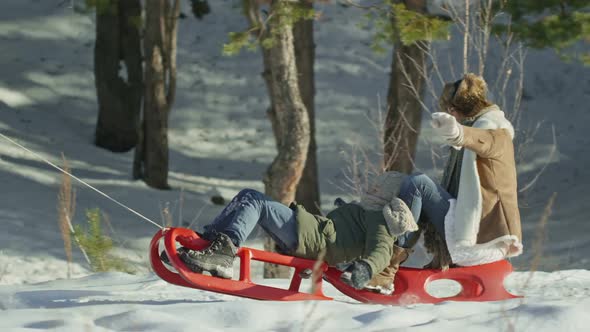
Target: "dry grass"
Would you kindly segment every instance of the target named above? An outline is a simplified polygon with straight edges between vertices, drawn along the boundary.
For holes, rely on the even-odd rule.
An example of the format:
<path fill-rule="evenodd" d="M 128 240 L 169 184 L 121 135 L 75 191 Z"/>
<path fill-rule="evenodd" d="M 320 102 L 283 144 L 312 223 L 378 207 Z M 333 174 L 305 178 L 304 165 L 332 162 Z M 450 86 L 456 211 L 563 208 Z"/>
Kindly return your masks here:
<path fill-rule="evenodd" d="M 9 264 L 4 265 L 0 271 L 0 283 L 4 277 L 8 272 Z"/>
<path fill-rule="evenodd" d="M 64 248 L 66 255 L 67 263 L 67 277 L 71 278 L 72 250 L 72 234 L 74 234 L 74 228 L 72 222 L 75 210 L 75 192 L 72 188 L 71 176 L 67 173 L 71 173 L 68 162 L 63 154 L 62 155 L 65 172 L 62 172 L 62 179 L 58 196 L 58 223 L 64 244 Z M 86 252 L 80 244 L 77 238 L 73 236 L 74 241 L 76 242 L 82 253 L 87 263 L 90 265 L 90 260 Z"/>
<path fill-rule="evenodd" d="M 170 206 L 169 202 L 166 202 L 165 206 L 161 211 L 162 218 L 164 227 L 168 228 L 173 226 L 173 218 L 172 214 L 170 210 Z"/>
<path fill-rule="evenodd" d="M 552 208 L 558 193 L 553 193 L 545 207 L 542 215 L 538 223 L 535 233 L 535 239 L 532 246 L 532 251 L 534 254 L 529 270 L 530 272 L 528 277 L 525 281 L 522 288 L 526 288 L 529 284 L 533 276 L 535 271 L 537 271 L 544 253 L 544 247 L 546 239 L 547 231 L 547 225 L 550 217 L 552 213 Z"/>
<path fill-rule="evenodd" d="M 375 142 L 369 146 L 362 144 L 360 137 L 356 139 L 350 144 L 349 151 L 341 151 L 346 164 L 343 173 L 345 180 L 342 184 L 332 182 L 333 185 L 343 192 L 350 193 L 356 198 L 360 197 L 367 190 L 372 178 L 383 173 L 399 155 L 405 146 L 405 142 L 403 142 L 398 138 L 391 136 L 384 140 L 385 134 L 385 122 L 387 110 L 384 110 L 381 103 L 380 96 L 377 96 L 378 106 L 376 112 L 372 112 L 366 115 L 366 119 L 370 124 L 372 129 L 371 136 L 371 141 Z M 386 157 L 384 152 L 386 143 L 392 147 L 390 155 Z M 398 131 L 401 126 L 410 126 L 406 123 L 401 122 L 395 125 L 394 131 Z M 410 127 L 410 131 L 415 129 Z"/>
<path fill-rule="evenodd" d="M 64 245 L 67 262 L 67 274 L 68 280 L 71 276 L 72 252 L 72 238 L 71 240 L 72 228 L 71 221 L 74 215 L 75 209 L 75 193 L 72 188 L 71 177 L 65 173 L 62 173 L 62 179 L 60 189 L 58 195 L 58 222 Z M 62 153 L 63 164 L 65 165 L 63 167 L 69 174 L 71 170 L 65 157 Z"/>
<path fill-rule="evenodd" d="M 301 331 L 318 331 L 321 329 L 322 325 L 326 323 L 327 317 L 318 320 L 312 325 L 307 328 L 305 321 L 310 319 L 317 311 L 316 310 L 317 306 L 320 301 L 310 301 L 308 306 L 305 312 L 305 318 L 301 327 Z M 321 271 L 321 267 L 324 262 L 326 251 L 322 250 L 319 254 L 314 265 L 311 278 L 312 282 L 311 287 L 311 291 L 313 294 L 316 290 L 316 281 L 320 281 L 323 277 L 323 271 Z"/>
<path fill-rule="evenodd" d="M 545 207 L 540 219 L 536 227 L 535 236 L 531 249 L 534 255 L 530 261 L 529 272 L 528 276 L 520 287 L 521 292 L 530 286 L 536 270 L 537 272 L 544 254 L 544 248 L 547 232 L 547 227 L 554 203 L 558 193 L 553 193 Z M 518 319 L 518 315 L 510 316 L 507 310 L 503 310 L 502 315 L 506 322 L 506 331 L 511 332 L 516 332 L 516 323 Z M 520 305 L 524 304 L 524 299 L 522 297 Z"/>

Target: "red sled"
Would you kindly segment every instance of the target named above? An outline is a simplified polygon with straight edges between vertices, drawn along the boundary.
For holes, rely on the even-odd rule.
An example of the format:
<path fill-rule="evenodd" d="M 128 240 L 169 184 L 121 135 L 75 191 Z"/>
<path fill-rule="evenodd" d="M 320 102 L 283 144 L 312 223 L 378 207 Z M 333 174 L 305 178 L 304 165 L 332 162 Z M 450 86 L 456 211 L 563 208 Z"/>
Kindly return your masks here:
<path fill-rule="evenodd" d="M 182 228 L 168 228 L 157 232 L 150 243 L 150 262 L 157 275 L 166 281 L 176 285 L 260 300 L 287 301 L 316 300 L 333 300 L 323 294 L 322 279 L 326 280 L 342 293 L 360 302 L 389 305 L 403 305 L 419 303 L 437 303 L 445 301 L 494 301 L 519 298 L 506 291 L 503 284 L 505 277 L 512 272 L 512 265 L 505 260 L 479 266 L 452 268 L 445 271 L 430 269 L 421 269 L 401 267 L 395 277 L 395 292 L 389 296 L 370 291 L 354 289 L 340 280 L 341 271 L 324 263 L 240 246 L 237 253 L 240 263 L 240 274 L 238 280 L 224 279 L 193 272 L 178 258 L 176 244 L 195 250 L 206 248 L 209 242 L 200 238 L 193 230 Z M 288 289 L 257 284 L 251 280 L 251 260 L 277 264 L 291 267 L 295 269 Z M 455 296 L 442 298 L 431 296 L 426 290 L 426 284 L 439 279 L 452 279 L 462 286 L 461 292 Z M 311 293 L 300 292 L 302 277 L 308 271 L 314 271 L 311 276 L 313 284 Z M 177 272 L 170 271 L 161 261 L 159 245 L 162 238 L 164 238 L 164 248 L 172 265 Z"/>

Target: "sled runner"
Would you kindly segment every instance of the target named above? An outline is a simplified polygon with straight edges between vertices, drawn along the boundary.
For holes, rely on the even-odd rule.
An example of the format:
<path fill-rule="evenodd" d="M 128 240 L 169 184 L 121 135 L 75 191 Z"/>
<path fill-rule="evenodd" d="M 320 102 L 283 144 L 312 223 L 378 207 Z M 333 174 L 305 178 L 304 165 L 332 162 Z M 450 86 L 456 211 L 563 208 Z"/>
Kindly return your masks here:
<path fill-rule="evenodd" d="M 177 257 L 176 242 L 190 249 L 201 249 L 206 247 L 209 242 L 200 238 L 194 231 L 183 228 L 170 228 L 159 231 L 153 238 L 150 247 L 150 261 L 153 269 L 162 279 L 177 285 L 205 290 L 232 295 L 262 300 L 288 301 L 309 300 L 333 300 L 322 293 L 322 281 L 321 276 L 328 268 L 327 264 L 323 263 L 317 268 L 318 274 L 314 281 L 314 290 L 311 294 L 298 291 L 305 271 L 313 271 L 316 261 L 282 255 L 244 247 L 239 248 L 237 254 L 240 261 L 240 273 L 239 280 L 224 279 L 193 272 Z M 296 269 L 291 281 L 289 289 L 285 289 L 257 284 L 252 281 L 250 267 L 251 260 L 266 262 L 293 267 Z M 159 243 L 162 236 L 164 240 L 164 247 L 171 263 L 178 273 L 173 272 L 167 269 L 159 258 Z"/>
<path fill-rule="evenodd" d="M 356 290 L 340 280 L 341 271 L 324 263 L 319 264 L 315 261 L 268 252 L 240 246 L 237 253 L 240 263 L 240 275 L 238 280 L 224 279 L 193 272 L 177 256 L 176 243 L 188 248 L 197 250 L 205 248 L 209 242 L 199 237 L 194 231 L 183 228 L 169 228 L 160 231 L 153 237 L 150 247 L 150 262 L 157 275 L 172 284 L 226 294 L 262 300 L 287 301 L 312 300 L 333 300 L 322 293 L 322 277 L 345 295 L 364 303 L 392 305 L 400 305 L 416 303 L 436 303 L 444 301 L 494 301 L 518 298 L 505 290 L 503 284 L 504 278 L 512 272 L 512 265 L 505 260 L 479 266 L 452 268 L 446 271 L 430 269 L 402 268 L 396 273 L 394 294 L 384 295 L 366 290 Z M 250 264 L 252 260 L 266 262 L 293 267 L 295 270 L 288 290 L 254 283 L 251 278 Z M 432 296 L 426 292 L 426 285 L 430 282 L 442 279 L 452 279 L 462 286 L 461 292 L 455 296 L 442 298 Z M 309 271 L 318 271 L 311 275 L 313 286 L 312 294 L 299 291 L 302 279 Z M 177 272 L 170 271 L 161 261 L 159 245 L 162 238 L 164 239 L 164 247 L 171 264 Z"/>
<path fill-rule="evenodd" d="M 437 303 L 445 301 L 474 301 L 479 302 L 505 300 L 519 297 L 506 291 L 503 285 L 504 278 L 512 272 L 512 265 L 506 260 L 477 266 L 452 268 L 445 271 L 432 269 L 422 269 L 401 267 L 395 277 L 394 283 L 395 291 L 390 295 L 384 295 L 366 290 L 357 290 L 347 285 L 340 280 L 341 272 L 334 268 L 329 268 L 323 277 L 344 294 L 361 302 L 388 305 L 404 305 L 418 303 Z M 448 279 L 456 281 L 461 285 L 462 289 L 456 296 L 440 298 L 430 295 L 426 290 L 426 285 L 431 282 L 443 279 Z"/>

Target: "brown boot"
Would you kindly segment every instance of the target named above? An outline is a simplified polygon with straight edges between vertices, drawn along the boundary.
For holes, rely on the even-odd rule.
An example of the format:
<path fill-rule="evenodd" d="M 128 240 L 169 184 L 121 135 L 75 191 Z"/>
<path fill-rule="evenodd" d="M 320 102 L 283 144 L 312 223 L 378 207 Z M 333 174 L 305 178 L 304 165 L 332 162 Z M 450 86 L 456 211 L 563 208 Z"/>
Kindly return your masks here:
<path fill-rule="evenodd" d="M 446 242 L 435 229 L 431 223 L 429 223 L 425 226 L 424 235 L 424 244 L 427 252 L 433 255 L 433 258 L 431 262 L 423 267 L 425 269 L 438 269 L 447 270 L 448 268 L 453 266 L 449 251 L 448 250 Z"/>
<path fill-rule="evenodd" d="M 385 295 L 389 295 L 393 293 L 394 289 L 394 279 L 400 265 L 407 260 L 412 250 L 404 248 L 394 245 L 393 250 L 393 254 L 389 266 L 379 273 L 374 276 L 370 281 L 365 288 L 372 291 L 378 292 Z"/>

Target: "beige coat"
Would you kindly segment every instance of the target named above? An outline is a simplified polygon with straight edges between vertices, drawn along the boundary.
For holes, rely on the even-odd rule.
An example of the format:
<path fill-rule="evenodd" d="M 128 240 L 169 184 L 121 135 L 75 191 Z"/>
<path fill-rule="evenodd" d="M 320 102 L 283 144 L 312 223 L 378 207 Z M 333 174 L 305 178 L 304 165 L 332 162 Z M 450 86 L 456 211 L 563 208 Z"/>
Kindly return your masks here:
<path fill-rule="evenodd" d="M 457 201 L 453 200 L 445 221 L 445 233 L 450 254 L 453 262 L 459 265 L 478 265 L 521 254 L 522 250 L 520 217 L 517 200 L 517 180 L 512 139 L 514 132 L 511 125 L 500 110 L 494 105 L 474 123 L 473 127 L 463 126 L 464 138 L 461 146 L 466 149 L 463 157 Z"/>
<path fill-rule="evenodd" d="M 518 239 L 522 239 L 520 217 L 517 201 L 517 185 L 516 172 L 512 139 L 507 129 L 486 130 L 469 127 L 464 127 L 464 139 L 463 146 L 477 154 L 477 169 L 480 181 L 480 189 L 482 197 L 482 212 L 476 244 L 482 244 L 507 235 L 515 235 Z"/>

